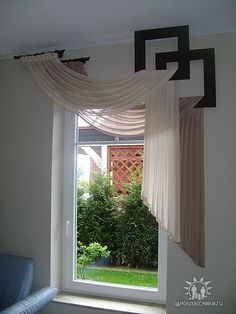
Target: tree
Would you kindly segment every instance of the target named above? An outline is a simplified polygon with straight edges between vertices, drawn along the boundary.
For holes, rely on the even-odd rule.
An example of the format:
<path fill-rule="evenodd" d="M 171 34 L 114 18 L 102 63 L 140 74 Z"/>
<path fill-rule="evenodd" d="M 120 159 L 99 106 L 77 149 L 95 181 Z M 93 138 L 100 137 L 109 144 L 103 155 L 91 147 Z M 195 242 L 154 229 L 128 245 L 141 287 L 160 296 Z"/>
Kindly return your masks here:
<path fill-rule="evenodd" d="M 141 175 L 130 178 L 130 182 L 125 187 L 128 194 L 116 197 L 112 186 L 110 176 L 105 173 L 99 172 L 93 174 L 92 180 L 88 189 L 90 195 L 88 199 L 83 199 L 83 192 L 78 188 L 77 206 L 78 210 L 77 219 L 77 242 L 81 241 L 87 246 L 94 242 L 99 242 L 102 246 L 106 246 L 111 253 L 112 262 L 116 263 L 120 261 L 124 265 L 134 267 L 151 266 L 155 266 L 158 254 L 158 225 L 155 219 L 152 215 L 149 210 L 143 203 L 140 197 L 141 193 Z"/>
<path fill-rule="evenodd" d="M 134 267 L 147 266 L 154 266 L 157 260 L 158 252 L 158 224 L 154 216 L 150 212 L 141 199 L 141 176 L 130 179 L 130 183 L 126 185 L 127 195 L 123 195 L 120 200 L 120 204 L 121 210 L 119 215 L 117 218 L 117 239 L 119 255 L 123 264 Z"/>
<path fill-rule="evenodd" d="M 114 198 L 114 191 L 111 183 L 110 176 L 107 173 L 99 172 L 93 174 L 91 182 L 88 189 L 90 197 L 86 201 L 83 197 L 83 193 L 79 188 L 77 194 L 77 242 L 82 241 L 86 246 L 93 242 L 97 242 L 104 246 L 105 244 L 112 253 L 113 258 L 115 258 L 115 253 L 117 248 L 115 239 L 116 237 L 116 221 L 113 219 L 116 214 L 116 202 Z"/>

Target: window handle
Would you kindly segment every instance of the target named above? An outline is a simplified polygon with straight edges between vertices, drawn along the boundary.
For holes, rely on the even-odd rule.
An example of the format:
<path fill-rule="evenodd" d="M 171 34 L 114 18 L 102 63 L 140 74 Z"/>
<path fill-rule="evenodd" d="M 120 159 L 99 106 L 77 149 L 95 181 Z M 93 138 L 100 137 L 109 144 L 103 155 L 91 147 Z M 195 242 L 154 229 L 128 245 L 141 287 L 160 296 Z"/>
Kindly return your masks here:
<path fill-rule="evenodd" d="M 66 235 L 68 238 L 69 234 L 69 228 L 70 222 L 68 219 L 66 222 Z"/>

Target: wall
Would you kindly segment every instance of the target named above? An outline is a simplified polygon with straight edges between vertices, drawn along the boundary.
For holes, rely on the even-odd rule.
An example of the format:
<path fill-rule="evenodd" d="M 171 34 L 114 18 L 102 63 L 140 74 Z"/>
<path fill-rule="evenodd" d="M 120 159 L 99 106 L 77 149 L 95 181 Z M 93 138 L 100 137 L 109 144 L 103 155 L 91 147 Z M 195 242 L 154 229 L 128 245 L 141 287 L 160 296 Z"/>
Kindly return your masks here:
<path fill-rule="evenodd" d="M 21 65 L 16 62 L 0 62 L 0 168 L 0 252 L 34 257 L 36 261 L 36 271 L 34 285 L 35 289 L 50 283 L 50 241 L 51 173 L 52 133 L 52 126 L 53 108 L 50 101 L 38 88 Z"/>
<path fill-rule="evenodd" d="M 53 172 L 51 167 L 53 139 L 53 107 L 51 102 L 39 89 L 22 66 L 14 61 L 1 61 L 0 66 L 1 93 L 0 118 L 0 165 L 1 169 L 0 184 L 0 251 L 8 253 L 19 254 L 34 257 L 36 262 L 36 273 L 34 287 L 41 287 L 49 283 L 50 273 L 50 249 L 51 207 L 53 203 L 51 197 L 51 180 Z M 224 308 L 209 307 L 205 309 L 199 308 L 191 309 L 191 313 L 212 313 L 233 314 L 236 306 L 236 300 L 234 296 L 236 272 L 235 261 L 236 257 L 235 234 L 236 211 L 235 196 L 236 179 L 235 172 L 236 148 L 234 137 L 236 133 L 235 78 L 236 71 L 234 58 L 236 46 L 236 38 L 233 34 L 200 37 L 191 39 L 192 48 L 203 48 L 214 47 L 216 52 L 217 102 L 217 108 L 205 110 L 205 166 L 206 188 L 206 266 L 205 271 L 196 266 L 192 262 L 176 245 L 169 241 L 168 246 L 167 304 L 168 314 L 189 313 L 189 308 L 175 308 L 172 303 L 177 300 L 187 300 L 184 291 L 185 280 L 191 281 L 193 276 L 212 281 L 212 295 L 209 300 L 224 300 Z M 67 53 L 68 57 L 91 56 L 90 60 L 86 67 L 90 76 L 103 77 L 117 77 L 134 72 L 133 51 L 133 45 L 127 45 L 83 49 Z M 44 313 L 75 313 L 75 308 L 67 305 L 51 304 Z M 83 309 L 83 313 L 100 313 L 94 310 Z M 187 93 L 190 87 L 181 88 Z M 58 247 L 55 254 L 60 255 Z M 59 219 L 55 225 L 60 225 Z M 149 62 L 153 62 L 150 55 Z"/>

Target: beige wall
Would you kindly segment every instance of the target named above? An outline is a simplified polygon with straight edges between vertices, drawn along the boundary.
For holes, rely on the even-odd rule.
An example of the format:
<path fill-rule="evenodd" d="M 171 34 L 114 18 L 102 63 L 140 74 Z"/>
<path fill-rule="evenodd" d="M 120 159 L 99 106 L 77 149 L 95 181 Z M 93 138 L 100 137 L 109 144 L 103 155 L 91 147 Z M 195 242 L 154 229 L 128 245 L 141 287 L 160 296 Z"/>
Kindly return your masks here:
<path fill-rule="evenodd" d="M 5 253 L 22 255 L 34 257 L 36 264 L 36 269 L 34 285 L 35 288 L 49 284 L 50 280 L 50 228 L 51 182 L 52 128 L 53 108 L 49 99 L 41 92 L 21 65 L 16 62 L 4 61 L 0 63 L 0 251 Z"/>
<path fill-rule="evenodd" d="M 53 140 L 53 107 L 52 103 L 35 84 L 22 66 L 14 61 L 1 61 L 0 66 L 0 169 L 0 252 L 25 255 L 35 257 L 36 269 L 34 287 L 38 288 L 49 284 L 50 276 L 50 251 L 53 250 L 55 255 L 60 256 L 59 243 L 54 251 L 56 239 L 55 233 L 61 221 L 57 218 L 57 223 L 52 226 L 52 247 L 50 246 L 51 212 L 51 206 L 54 214 L 61 210 L 57 196 L 54 200 L 51 196 L 51 188 L 53 181 L 51 174 L 55 173 L 51 167 Z M 204 270 L 194 265 L 190 259 L 173 243 L 169 240 L 168 247 L 167 302 L 168 314 L 182 313 L 187 314 L 190 310 L 186 308 L 177 309 L 172 305 L 175 300 L 186 300 L 183 287 L 186 280 L 191 280 L 193 276 L 199 277 L 203 275 L 205 280 L 211 280 L 213 288 L 211 300 L 224 300 L 223 308 L 208 307 L 204 310 L 200 308 L 190 309 L 192 313 L 210 313 L 234 314 L 236 306 L 235 291 L 236 266 L 235 268 L 236 252 L 235 238 L 236 210 L 235 198 L 236 192 L 236 173 L 235 169 L 236 151 L 235 139 L 236 129 L 236 94 L 235 90 L 236 72 L 235 60 L 236 42 L 235 34 L 207 36 L 190 39 L 192 48 L 203 48 L 214 47 L 216 54 L 217 108 L 205 109 L 205 166 L 206 188 L 206 266 Z M 117 77 L 133 72 L 133 45 L 126 44 L 117 46 L 82 49 L 78 51 L 70 51 L 67 56 L 90 56 L 91 59 L 87 65 L 88 72 L 91 76 L 102 77 Z M 44 313 L 74 313 L 77 309 L 67 305 L 51 304 Z M 199 92 L 201 72 L 197 77 L 195 84 L 183 86 L 184 92 Z M 85 309 L 82 313 L 101 313 L 98 311 Z M 60 274 L 60 264 L 56 272 Z"/>

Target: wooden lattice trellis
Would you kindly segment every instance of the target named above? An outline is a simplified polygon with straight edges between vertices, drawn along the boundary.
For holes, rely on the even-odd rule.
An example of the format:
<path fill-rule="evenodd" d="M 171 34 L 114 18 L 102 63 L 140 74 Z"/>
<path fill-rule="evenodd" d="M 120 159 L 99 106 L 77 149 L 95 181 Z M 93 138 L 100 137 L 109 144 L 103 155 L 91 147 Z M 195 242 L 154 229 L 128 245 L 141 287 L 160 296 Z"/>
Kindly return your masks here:
<path fill-rule="evenodd" d="M 131 145 L 126 145 L 124 146 L 108 146 L 108 165 L 107 169 L 111 174 L 112 178 L 112 182 L 116 191 L 119 193 L 125 193 L 124 184 L 129 182 L 130 175 L 134 176 L 139 174 L 142 168 L 143 160 L 143 145 L 139 145 L 135 146 Z"/>

